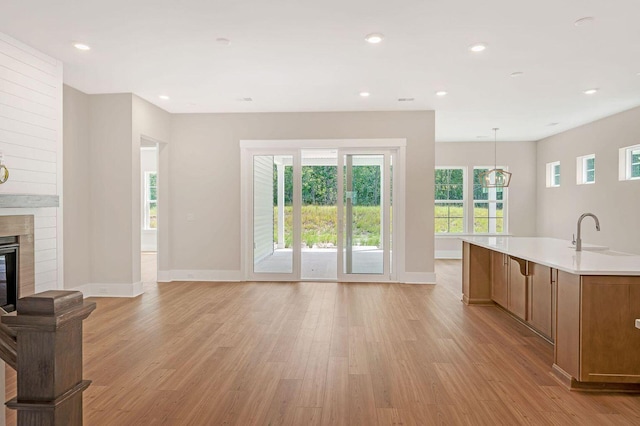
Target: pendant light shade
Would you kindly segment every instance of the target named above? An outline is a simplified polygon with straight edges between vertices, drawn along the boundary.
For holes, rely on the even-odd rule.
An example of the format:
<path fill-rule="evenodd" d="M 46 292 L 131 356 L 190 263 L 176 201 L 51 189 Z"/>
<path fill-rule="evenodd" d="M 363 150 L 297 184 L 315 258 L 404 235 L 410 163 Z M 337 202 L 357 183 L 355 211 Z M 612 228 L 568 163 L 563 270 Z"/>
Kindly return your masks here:
<path fill-rule="evenodd" d="M 497 168 L 497 134 L 498 128 L 494 128 L 494 168 L 485 172 L 481 176 L 481 183 L 483 188 L 501 188 L 508 187 L 510 183 L 511 177 L 511 173 L 502 169 Z"/>

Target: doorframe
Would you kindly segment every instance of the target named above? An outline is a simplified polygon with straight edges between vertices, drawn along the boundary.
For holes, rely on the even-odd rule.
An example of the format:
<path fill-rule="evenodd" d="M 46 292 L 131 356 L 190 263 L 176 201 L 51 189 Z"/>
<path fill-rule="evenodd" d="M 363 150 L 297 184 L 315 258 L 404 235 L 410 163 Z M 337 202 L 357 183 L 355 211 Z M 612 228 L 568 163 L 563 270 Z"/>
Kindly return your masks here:
<path fill-rule="evenodd" d="M 388 173 L 389 168 L 393 164 L 391 160 L 400 156 L 398 148 L 385 149 L 365 147 L 367 148 L 347 148 L 338 150 L 338 193 L 341 201 L 345 190 L 344 186 L 344 172 L 343 155 L 383 155 L 382 173 L 383 181 L 382 203 L 381 208 L 383 216 L 382 238 L 383 244 L 383 274 L 363 273 L 344 273 L 344 260 L 345 240 L 344 236 L 346 224 L 345 223 L 345 202 L 338 202 L 338 242 L 337 277 L 339 282 L 397 282 L 397 269 L 392 266 L 397 264 L 398 255 L 391 242 L 396 241 L 392 232 L 398 222 L 397 216 L 391 213 L 391 217 L 385 218 L 392 212 L 391 195 L 393 190 L 392 185 L 398 177 L 398 167 L 394 167 L 392 173 Z M 397 186 L 395 190 L 399 192 Z"/>
<path fill-rule="evenodd" d="M 394 282 L 404 276 L 405 264 L 405 227 L 406 149 L 406 138 L 400 138 L 353 138 L 351 139 L 300 139 L 278 140 L 239 140 L 241 165 L 240 169 L 241 191 L 240 197 L 241 207 L 241 270 L 245 281 L 256 280 L 252 268 L 253 263 L 252 236 L 250 211 L 252 192 L 252 168 L 250 164 L 250 158 L 256 152 L 297 151 L 294 161 L 300 161 L 301 150 L 312 149 L 367 150 L 395 150 L 397 154 L 395 160 L 393 177 L 395 186 L 393 196 L 393 251 L 392 280 L 389 275 L 382 275 L 373 279 L 367 274 L 367 281 L 375 281 Z M 296 281 L 318 281 L 311 279 L 302 279 L 300 273 L 300 258 L 296 264 L 294 260 L 293 270 L 299 272 L 292 278 L 286 278 Z M 300 217 L 296 219 L 294 210 L 294 236 L 296 227 L 300 226 Z M 348 281 L 358 281 L 351 274 Z M 276 275 L 267 279 L 276 281 Z M 297 193 L 294 188 L 294 196 L 301 191 L 299 187 Z M 294 182 L 301 177 L 294 176 Z M 257 277 L 261 280 L 268 278 Z M 337 280 L 340 281 L 340 273 Z"/>

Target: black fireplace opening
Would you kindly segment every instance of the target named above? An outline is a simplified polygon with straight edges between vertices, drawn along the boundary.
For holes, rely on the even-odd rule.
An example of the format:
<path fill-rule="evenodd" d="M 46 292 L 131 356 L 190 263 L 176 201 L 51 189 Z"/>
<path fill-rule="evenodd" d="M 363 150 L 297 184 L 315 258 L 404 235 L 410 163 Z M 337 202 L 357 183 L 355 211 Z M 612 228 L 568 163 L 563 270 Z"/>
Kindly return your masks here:
<path fill-rule="evenodd" d="M 11 312 L 15 310 L 17 301 L 18 285 L 18 252 L 19 246 L 17 237 L 0 237 L 0 307 L 7 312 Z"/>

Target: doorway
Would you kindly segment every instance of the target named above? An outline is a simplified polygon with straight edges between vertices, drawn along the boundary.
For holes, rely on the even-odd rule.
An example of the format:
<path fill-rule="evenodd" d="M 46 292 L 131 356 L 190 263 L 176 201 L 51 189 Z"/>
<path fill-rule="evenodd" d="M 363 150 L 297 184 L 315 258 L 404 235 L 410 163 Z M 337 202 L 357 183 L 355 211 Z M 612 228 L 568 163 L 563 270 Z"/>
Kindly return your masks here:
<path fill-rule="evenodd" d="M 155 143 L 143 141 L 140 150 L 141 208 L 142 215 L 141 230 L 141 279 L 143 283 L 157 282 L 157 251 L 158 239 L 157 235 L 158 223 L 158 145 Z"/>
<path fill-rule="evenodd" d="M 393 266 L 398 251 L 392 249 L 393 216 L 398 217 L 398 206 L 394 216 L 392 195 L 397 192 L 401 179 L 393 178 L 400 170 L 394 167 L 401 148 L 342 148 L 326 141 L 320 146 L 307 145 L 303 148 L 289 149 L 285 147 L 263 148 L 243 147 L 243 183 L 246 205 L 243 227 L 245 231 L 245 259 L 252 259 L 244 263 L 247 278 L 253 280 L 284 281 L 394 281 L 396 276 Z"/>

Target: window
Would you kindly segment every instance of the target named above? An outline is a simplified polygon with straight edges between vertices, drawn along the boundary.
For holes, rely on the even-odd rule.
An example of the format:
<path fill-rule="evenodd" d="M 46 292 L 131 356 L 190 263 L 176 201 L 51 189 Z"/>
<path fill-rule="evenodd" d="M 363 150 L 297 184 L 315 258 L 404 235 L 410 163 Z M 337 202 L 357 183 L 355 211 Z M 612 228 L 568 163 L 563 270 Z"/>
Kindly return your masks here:
<path fill-rule="evenodd" d="M 591 184 L 595 183 L 595 154 L 583 156 L 577 158 L 577 184 Z"/>
<path fill-rule="evenodd" d="M 546 176 L 546 187 L 560 187 L 560 163 L 558 160 L 557 162 L 547 163 Z"/>
<path fill-rule="evenodd" d="M 626 147 L 620 149 L 620 162 L 619 167 L 620 171 L 619 176 L 620 180 L 633 180 L 640 179 L 640 145 L 636 145 L 634 146 Z"/>
<path fill-rule="evenodd" d="M 144 193 L 144 229 L 148 230 L 157 229 L 157 172 L 145 172 Z"/>
<path fill-rule="evenodd" d="M 460 168 L 437 168 L 435 172 L 435 233 L 461 233 L 465 232 L 464 225 L 464 169 Z"/>
<path fill-rule="evenodd" d="M 474 168 L 473 185 L 473 227 L 474 233 L 501 233 L 505 232 L 506 204 L 506 196 L 507 188 L 483 188 L 481 176 L 490 169 L 488 168 Z M 503 167 L 504 171 L 507 168 Z"/>

